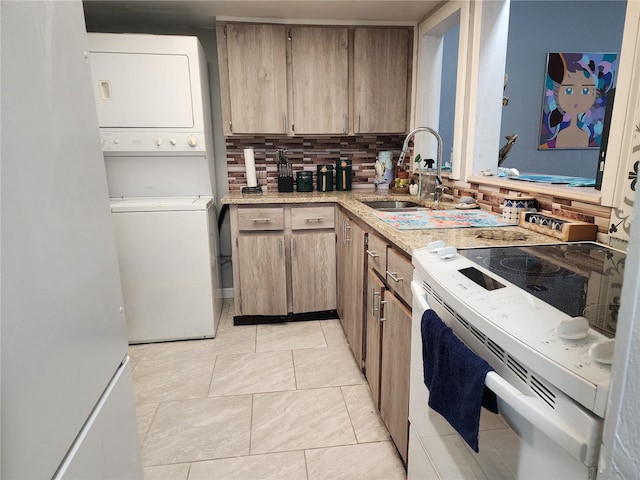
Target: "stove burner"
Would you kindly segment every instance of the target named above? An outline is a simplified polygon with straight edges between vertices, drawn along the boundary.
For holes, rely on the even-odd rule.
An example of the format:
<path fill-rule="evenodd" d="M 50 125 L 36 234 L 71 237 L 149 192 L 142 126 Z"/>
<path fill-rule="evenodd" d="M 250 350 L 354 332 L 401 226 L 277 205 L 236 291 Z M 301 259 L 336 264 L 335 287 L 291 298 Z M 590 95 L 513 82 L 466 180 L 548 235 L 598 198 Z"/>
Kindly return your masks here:
<path fill-rule="evenodd" d="M 575 275 L 575 273 L 560 266 L 549 262 L 544 261 L 537 257 L 525 254 L 512 254 L 502 257 L 491 256 L 484 259 L 485 266 L 496 273 L 503 273 L 510 274 L 519 273 L 524 273 L 528 276 L 543 277 L 553 277 L 557 278 L 559 276 L 565 278 Z"/>

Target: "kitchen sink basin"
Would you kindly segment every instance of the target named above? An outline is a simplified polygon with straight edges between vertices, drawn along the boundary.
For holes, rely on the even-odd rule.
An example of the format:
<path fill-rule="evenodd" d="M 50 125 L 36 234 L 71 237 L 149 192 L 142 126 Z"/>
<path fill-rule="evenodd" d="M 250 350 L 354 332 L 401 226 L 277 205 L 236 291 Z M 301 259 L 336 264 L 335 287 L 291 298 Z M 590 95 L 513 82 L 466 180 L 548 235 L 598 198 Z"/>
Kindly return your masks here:
<path fill-rule="evenodd" d="M 401 211 L 424 210 L 429 208 L 419 204 L 411 201 L 389 200 L 382 200 L 380 201 L 362 201 L 362 203 L 376 210 L 385 211 Z"/>

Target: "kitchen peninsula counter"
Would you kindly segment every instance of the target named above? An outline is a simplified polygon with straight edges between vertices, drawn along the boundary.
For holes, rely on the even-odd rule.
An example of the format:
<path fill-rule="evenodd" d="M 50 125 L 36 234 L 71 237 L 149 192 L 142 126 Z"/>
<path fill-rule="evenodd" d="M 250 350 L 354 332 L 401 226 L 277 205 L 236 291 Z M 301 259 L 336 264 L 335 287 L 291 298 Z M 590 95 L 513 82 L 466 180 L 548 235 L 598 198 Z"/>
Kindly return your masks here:
<path fill-rule="evenodd" d="M 431 241 L 442 240 L 447 244 L 460 248 L 525 244 L 557 243 L 558 239 L 515 226 L 488 228 L 456 228 L 417 230 L 399 230 L 389 225 L 374 215 L 375 210 L 360 202 L 365 201 L 388 200 L 408 200 L 422 204 L 426 207 L 432 207 L 433 203 L 413 196 L 362 189 L 345 192 L 338 191 L 330 192 L 298 192 L 290 193 L 268 192 L 261 194 L 243 194 L 239 192 L 231 192 L 223 198 L 220 203 L 230 205 L 255 205 L 333 203 L 341 206 L 361 222 L 375 231 L 409 256 L 414 249 L 424 247 Z M 455 205 L 450 202 L 441 202 L 439 209 L 454 209 Z M 505 237 L 496 239 L 478 236 L 492 232 Z"/>

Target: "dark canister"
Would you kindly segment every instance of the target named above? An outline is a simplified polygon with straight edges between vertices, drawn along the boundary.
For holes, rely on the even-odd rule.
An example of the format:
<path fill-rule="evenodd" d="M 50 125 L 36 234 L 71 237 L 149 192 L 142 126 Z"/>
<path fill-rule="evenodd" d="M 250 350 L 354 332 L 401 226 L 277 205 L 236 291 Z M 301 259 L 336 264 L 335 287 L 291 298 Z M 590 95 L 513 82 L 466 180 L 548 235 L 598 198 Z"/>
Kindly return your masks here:
<path fill-rule="evenodd" d="M 324 165 L 317 165 L 317 191 L 322 192 L 333 191 L 333 164 L 328 164 Z"/>
<path fill-rule="evenodd" d="M 313 171 L 298 171 L 296 174 L 296 187 L 298 192 L 313 192 Z"/>
<path fill-rule="evenodd" d="M 352 160 L 342 159 L 336 161 L 336 176 L 335 180 L 336 186 L 336 190 L 341 191 L 350 191 L 352 182 Z"/>

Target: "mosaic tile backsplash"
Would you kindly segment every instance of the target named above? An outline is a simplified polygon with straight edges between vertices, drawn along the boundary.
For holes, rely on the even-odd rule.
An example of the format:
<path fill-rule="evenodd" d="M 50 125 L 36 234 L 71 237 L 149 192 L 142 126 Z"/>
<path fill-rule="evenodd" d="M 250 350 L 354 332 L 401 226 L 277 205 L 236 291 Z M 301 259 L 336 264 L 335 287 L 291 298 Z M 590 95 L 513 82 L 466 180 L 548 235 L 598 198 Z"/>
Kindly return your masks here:
<path fill-rule="evenodd" d="M 345 159 L 352 160 L 353 175 L 352 180 L 352 189 L 372 187 L 375 174 L 374 165 L 379 151 L 393 151 L 394 164 L 398 160 L 405 135 L 390 135 L 327 136 L 319 137 L 280 137 L 274 136 L 226 137 L 227 160 L 229 191 L 238 191 L 247 184 L 243 152 L 244 148 L 253 148 L 259 186 L 266 184 L 269 190 L 278 190 L 276 148 L 287 148 L 287 159 L 292 164 L 295 179 L 295 172 L 302 170 L 316 171 L 316 166 L 323 164 L 335 164 L 336 160 Z"/>

